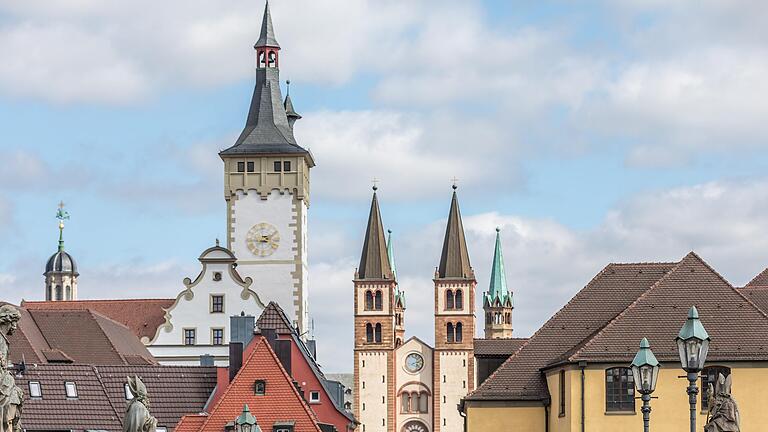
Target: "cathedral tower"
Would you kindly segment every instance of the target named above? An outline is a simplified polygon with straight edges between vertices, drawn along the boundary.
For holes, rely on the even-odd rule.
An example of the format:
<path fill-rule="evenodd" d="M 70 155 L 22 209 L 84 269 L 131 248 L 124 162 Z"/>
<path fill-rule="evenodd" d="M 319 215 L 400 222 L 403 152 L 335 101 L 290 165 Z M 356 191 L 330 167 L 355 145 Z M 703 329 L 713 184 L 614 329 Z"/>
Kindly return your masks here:
<path fill-rule="evenodd" d="M 495 249 L 493 259 L 489 289 L 483 296 L 483 305 L 485 313 L 485 339 L 507 338 L 511 338 L 513 330 L 512 323 L 513 299 L 512 293 L 508 291 L 506 280 L 500 234 L 500 229 L 496 228 L 496 234 Z"/>
<path fill-rule="evenodd" d="M 268 2 L 265 9 L 259 38 L 254 47 L 256 51 L 256 82 L 245 127 L 233 146 L 218 153 L 224 162 L 225 196 L 227 207 L 227 247 L 237 256 L 238 272 L 244 277 L 252 277 L 254 289 L 264 302 L 275 301 L 282 307 L 302 333 L 308 330 L 309 315 L 308 308 L 307 219 L 309 203 L 309 170 L 316 165 L 311 153 L 297 144 L 293 131 L 294 123 L 302 117 L 295 112 L 290 96 L 282 100 L 279 79 L 280 47 L 275 36 Z"/>
<path fill-rule="evenodd" d="M 375 187 L 359 266 L 356 272 L 354 282 L 354 355 L 355 417 L 366 427 L 366 432 L 391 431 L 395 423 L 394 411 L 395 401 L 395 350 L 399 333 L 396 322 L 396 299 L 398 291 L 394 273 L 391 266 Z"/>
<path fill-rule="evenodd" d="M 452 198 L 439 266 L 435 274 L 434 284 L 435 296 L 435 313 L 434 396 L 434 431 L 461 431 L 464 423 L 456 408 L 462 398 L 474 389 L 474 365 L 473 342 L 475 331 L 475 317 L 474 313 L 476 280 L 470 263 L 455 186 Z"/>
<path fill-rule="evenodd" d="M 45 295 L 46 301 L 52 301 L 77 300 L 77 277 L 79 276 L 76 263 L 72 256 L 65 251 L 63 238 L 64 220 L 69 219 L 69 215 L 64 209 L 63 201 L 59 206 L 56 217 L 59 221 L 59 233 L 58 250 L 47 261 L 44 275 L 45 277 Z"/>

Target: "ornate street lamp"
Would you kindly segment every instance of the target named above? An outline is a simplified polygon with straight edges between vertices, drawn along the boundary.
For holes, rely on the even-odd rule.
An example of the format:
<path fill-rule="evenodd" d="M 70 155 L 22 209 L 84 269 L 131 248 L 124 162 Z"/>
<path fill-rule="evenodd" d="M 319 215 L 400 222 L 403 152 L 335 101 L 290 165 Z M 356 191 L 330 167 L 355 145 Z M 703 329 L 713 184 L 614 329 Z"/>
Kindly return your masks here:
<path fill-rule="evenodd" d="M 682 367 L 687 373 L 687 378 L 689 382 L 687 393 L 689 395 L 690 413 L 690 432 L 696 432 L 696 415 L 697 395 L 699 390 L 696 385 L 699 375 L 704 365 L 708 351 L 709 343 L 710 339 L 699 318 L 697 308 L 693 306 L 689 309 L 688 319 L 681 329 L 676 340 L 678 347 L 680 359 Z"/>
<path fill-rule="evenodd" d="M 635 384 L 637 391 L 642 395 L 641 399 L 643 402 L 642 410 L 644 427 L 644 432 L 649 432 L 649 421 L 651 409 L 650 405 L 651 395 L 655 389 L 658 377 L 660 365 L 650 348 L 650 344 L 646 338 L 643 338 L 640 344 L 640 348 L 633 360 L 631 366 Z"/>
<path fill-rule="evenodd" d="M 247 404 L 245 404 L 242 413 L 235 420 L 235 432 L 261 432 L 261 430 L 257 423 L 256 419 L 250 412 L 249 408 Z"/>

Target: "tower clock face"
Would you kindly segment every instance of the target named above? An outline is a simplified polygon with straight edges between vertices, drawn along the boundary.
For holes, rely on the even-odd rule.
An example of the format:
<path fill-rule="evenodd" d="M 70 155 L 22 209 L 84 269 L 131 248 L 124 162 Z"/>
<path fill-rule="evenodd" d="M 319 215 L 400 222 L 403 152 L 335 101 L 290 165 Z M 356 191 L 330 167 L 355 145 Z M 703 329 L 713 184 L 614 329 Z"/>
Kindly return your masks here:
<path fill-rule="evenodd" d="M 405 360 L 405 366 L 408 371 L 412 373 L 419 372 L 423 368 L 424 364 L 424 359 L 420 354 L 416 353 L 409 353 Z"/>
<path fill-rule="evenodd" d="M 266 223 L 260 223 L 253 226 L 248 232 L 246 238 L 246 242 L 249 250 L 255 255 L 261 257 L 270 256 L 278 248 L 280 239 L 279 232 L 273 225 Z"/>

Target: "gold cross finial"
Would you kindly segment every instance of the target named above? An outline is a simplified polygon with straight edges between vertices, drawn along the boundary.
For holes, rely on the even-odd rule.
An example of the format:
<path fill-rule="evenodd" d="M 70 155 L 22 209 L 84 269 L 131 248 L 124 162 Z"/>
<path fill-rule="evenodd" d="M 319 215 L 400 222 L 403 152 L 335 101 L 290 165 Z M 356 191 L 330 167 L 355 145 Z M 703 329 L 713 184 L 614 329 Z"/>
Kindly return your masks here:
<path fill-rule="evenodd" d="M 371 181 L 372 181 L 373 186 L 372 188 L 375 192 L 378 188 L 377 183 L 378 185 L 379 181 L 376 177 L 373 177 Z"/>

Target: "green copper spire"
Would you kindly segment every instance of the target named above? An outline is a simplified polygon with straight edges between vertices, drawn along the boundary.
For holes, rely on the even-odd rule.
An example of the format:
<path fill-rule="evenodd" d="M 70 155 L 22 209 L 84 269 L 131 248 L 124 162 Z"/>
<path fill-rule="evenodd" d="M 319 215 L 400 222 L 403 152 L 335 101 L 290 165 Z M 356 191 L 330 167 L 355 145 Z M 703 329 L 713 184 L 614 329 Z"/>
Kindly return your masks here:
<path fill-rule="evenodd" d="M 496 227 L 496 233 L 495 248 L 491 271 L 491 275 L 488 293 L 486 295 L 486 299 L 491 305 L 498 301 L 503 306 L 508 300 L 511 306 L 512 300 L 512 296 L 507 287 L 504 265 L 503 254 L 500 236 L 500 228 Z"/>
<path fill-rule="evenodd" d="M 58 251 L 63 251 L 64 249 L 63 233 L 64 225 L 64 220 L 70 219 L 69 213 L 64 210 L 65 203 L 61 201 L 58 206 L 58 211 L 57 209 L 56 217 L 59 221 L 59 227 L 60 233 L 58 245 Z"/>
<path fill-rule="evenodd" d="M 393 276 L 395 280 L 397 279 L 396 270 L 393 247 L 392 238 L 392 230 L 388 230 L 387 245 L 387 255 L 390 265 Z"/>

